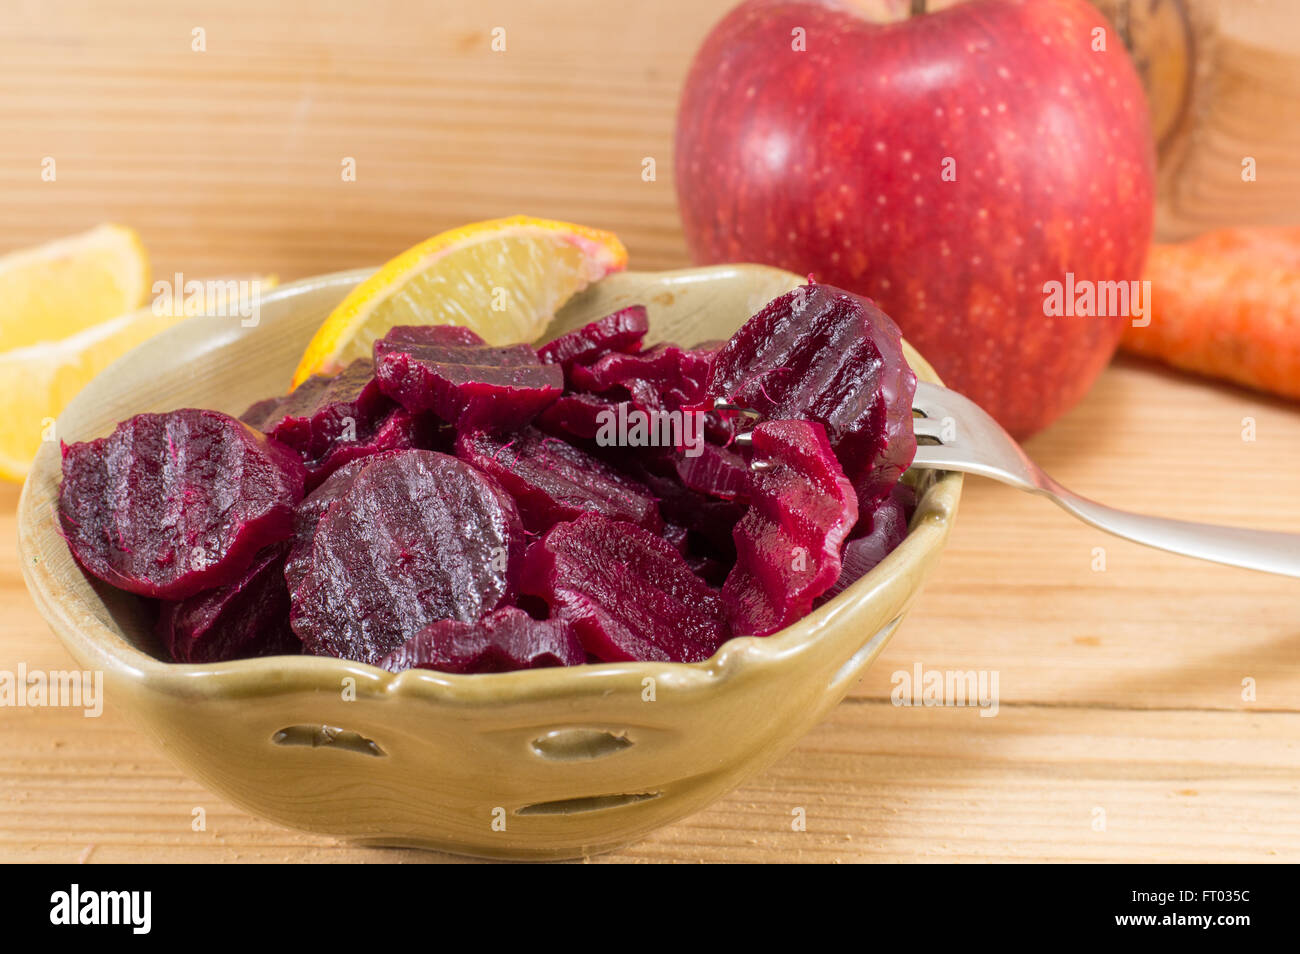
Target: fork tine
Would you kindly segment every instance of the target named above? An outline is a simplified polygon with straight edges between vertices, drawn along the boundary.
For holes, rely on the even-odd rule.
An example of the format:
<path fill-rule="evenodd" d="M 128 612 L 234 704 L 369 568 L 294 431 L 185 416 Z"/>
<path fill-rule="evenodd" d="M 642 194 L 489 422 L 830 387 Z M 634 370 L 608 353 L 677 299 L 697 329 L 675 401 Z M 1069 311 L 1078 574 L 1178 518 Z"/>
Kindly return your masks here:
<path fill-rule="evenodd" d="M 979 472 L 969 468 L 970 452 L 958 448 L 936 444 L 919 444 L 910 466 L 923 468 L 960 470 L 966 472 Z"/>
<path fill-rule="evenodd" d="M 735 412 L 753 419 L 760 419 L 763 415 L 759 411 L 739 405 L 725 402 L 721 397 L 714 400 L 713 407 L 714 410 Z"/>
<path fill-rule="evenodd" d="M 954 417 L 948 397 L 953 394 L 948 389 L 918 380 L 912 410 L 925 416 L 913 419 L 913 427 L 916 437 L 942 442 L 947 418 Z M 949 448 L 947 453 L 931 453 L 945 448 L 935 445 L 920 445 L 914 463 L 918 466 L 940 466 L 962 459 Z M 755 422 L 762 420 L 762 413 L 735 405 L 724 403 L 720 398 L 714 405 L 715 409 L 737 411 Z M 733 439 L 736 444 L 746 446 L 752 444 L 752 432 L 747 431 L 737 434 Z"/>
<path fill-rule="evenodd" d="M 921 389 L 925 382 L 918 382 L 917 399 L 913 402 L 915 410 L 927 416 L 913 419 L 913 428 L 916 436 L 941 441 L 945 424 L 946 408 L 940 396 L 942 392 L 927 385 L 924 393 Z M 753 421 L 761 420 L 762 415 L 752 410 L 739 408 L 733 405 L 716 404 L 718 409 L 739 410 Z M 746 431 L 736 435 L 733 442 L 743 445 L 752 444 L 752 432 Z"/>
<path fill-rule="evenodd" d="M 916 436 L 930 438 L 942 442 L 944 423 L 941 419 L 919 418 L 913 418 L 913 429 Z"/>
<path fill-rule="evenodd" d="M 941 418 L 952 415 L 951 402 L 947 399 L 954 393 L 945 388 L 925 381 L 918 381 L 913 402 L 913 409 L 930 419 Z"/>

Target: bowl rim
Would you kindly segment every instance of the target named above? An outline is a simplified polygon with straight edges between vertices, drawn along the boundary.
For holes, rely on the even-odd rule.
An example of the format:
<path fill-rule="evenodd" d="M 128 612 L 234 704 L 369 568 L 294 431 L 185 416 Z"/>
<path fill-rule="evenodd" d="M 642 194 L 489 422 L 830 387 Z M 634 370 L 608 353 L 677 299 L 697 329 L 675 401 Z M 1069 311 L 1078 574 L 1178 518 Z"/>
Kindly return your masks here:
<path fill-rule="evenodd" d="M 90 665 L 169 695 L 207 699 L 337 690 L 351 676 L 358 698 L 405 697 L 441 705 L 469 706 L 506 700 L 521 703 L 604 694 L 648 679 L 680 691 L 705 691 L 736 677 L 741 671 L 816 650 L 820 635 L 840 618 L 873 599 L 942 550 L 955 515 L 964 479 L 961 473 L 940 471 L 922 496 L 907 536 L 884 560 L 846 590 L 791 625 L 767 637 L 732 637 L 708 660 L 697 662 L 617 662 L 480 674 L 453 674 L 421 669 L 392 673 L 361 662 L 322 656 L 272 656 L 216 663 L 186 664 L 163 661 L 139 649 L 85 608 L 77 613 L 73 598 L 58 595 L 65 585 L 45 561 L 35 558 L 38 535 L 47 530 L 36 510 L 34 484 L 57 477 L 60 458 L 52 442 L 43 444 L 23 485 L 18 504 L 19 553 L 24 579 L 35 604 L 56 635 L 82 665 Z M 296 280 L 262 293 L 260 308 L 334 285 L 355 284 L 374 269 L 353 269 Z M 805 279 L 769 266 L 739 263 L 683 269 L 621 273 L 695 282 L 750 268 L 783 273 L 796 285 Z M 143 349 L 165 349 L 169 339 L 184 332 L 180 324 L 148 339 L 99 373 L 110 376 L 120 362 Z M 904 340 L 905 356 L 919 379 L 941 383 L 930 364 Z M 69 404 L 69 409 L 94 399 L 93 379 Z"/>

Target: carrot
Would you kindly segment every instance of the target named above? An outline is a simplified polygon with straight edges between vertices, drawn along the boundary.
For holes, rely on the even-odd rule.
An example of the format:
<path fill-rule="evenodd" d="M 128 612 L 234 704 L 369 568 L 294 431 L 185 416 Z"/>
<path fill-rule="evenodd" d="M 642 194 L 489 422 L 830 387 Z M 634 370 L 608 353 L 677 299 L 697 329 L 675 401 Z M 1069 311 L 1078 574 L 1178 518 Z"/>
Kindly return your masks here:
<path fill-rule="evenodd" d="M 1153 245 L 1144 277 L 1151 281 L 1148 305 L 1151 319 L 1147 327 L 1127 327 L 1120 345 L 1127 351 L 1155 358 L 1177 367 L 1293 398 L 1300 398 L 1300 228 L 1237 228 L 1214 231 L 1184 243 Z"/>

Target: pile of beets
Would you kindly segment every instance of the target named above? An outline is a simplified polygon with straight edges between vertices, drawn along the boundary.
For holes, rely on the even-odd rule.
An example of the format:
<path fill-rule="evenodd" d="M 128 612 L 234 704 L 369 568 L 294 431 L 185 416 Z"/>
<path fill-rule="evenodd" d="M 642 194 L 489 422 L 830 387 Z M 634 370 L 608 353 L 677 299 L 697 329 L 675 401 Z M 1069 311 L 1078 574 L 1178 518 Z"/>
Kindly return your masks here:
<path fill-rule="evenodd" d="M 132 417 L 105 438 L 64 447 L 59 517 L 70 550 L 87 573 L 156 604 L 158 635 L 173 660 L 190 663 L 303 652 L 361 661 L 396 671 L 414 666 L 467 674 L 617 660 L 701 661 L 732 636 L 768 636 L 797 620 L 877 564 L 904 537 L 914 499 L 899 479 L 915 453 L 911 407 L 915 384 L 895 325 L 869 302 L 830 286 L 809 284 L 773 300 L 725 343 L 644 346 L 646 309 L 632 305 L 538 348 L 488 346 L 471 330 L 449 326 L 396 327 L 374 344 L 373 360 L 359 359 L 333 377 L 313 377 L 288 395 L 258 402 L 239 418 L 192 408 Z M 686 443 L 687 428 L 655 429 L 654 422 L 682 422 L 689 416 L 698 439 Z M 646 439 L 654 433 L 674 434 L 676 443 Z"/>

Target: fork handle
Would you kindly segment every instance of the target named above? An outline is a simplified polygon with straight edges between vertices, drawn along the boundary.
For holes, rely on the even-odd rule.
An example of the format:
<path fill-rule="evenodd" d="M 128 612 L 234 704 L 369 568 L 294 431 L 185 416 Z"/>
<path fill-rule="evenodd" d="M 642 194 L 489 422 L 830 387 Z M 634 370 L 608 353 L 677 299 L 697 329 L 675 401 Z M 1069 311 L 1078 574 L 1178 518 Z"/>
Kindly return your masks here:
<path fill-rule="evenodd" d="M 1096 528 L 1144 545 L 1208 561 L 1292 577 L 1300 578 L 1300 535 L 1282 532 L 1246 529 L 1142 515 L 1110 507 L 1074 493 L 1048 477 L 1047 485 L 1039 490 L 1068 512 Z"/>

